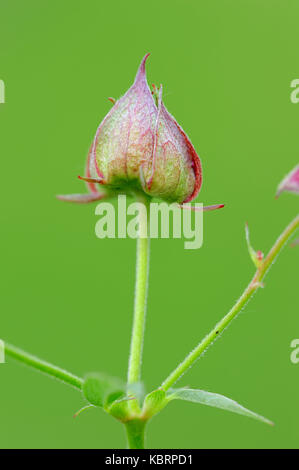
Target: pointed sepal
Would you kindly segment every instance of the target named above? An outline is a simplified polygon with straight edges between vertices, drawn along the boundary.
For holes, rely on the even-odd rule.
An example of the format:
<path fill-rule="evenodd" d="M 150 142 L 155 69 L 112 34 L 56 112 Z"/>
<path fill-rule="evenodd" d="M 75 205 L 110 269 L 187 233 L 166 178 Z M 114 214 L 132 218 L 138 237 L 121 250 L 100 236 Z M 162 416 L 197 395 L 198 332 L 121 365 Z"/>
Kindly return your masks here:
<path fill-rule="evenodd" d="M 258 268 L 262 265 L 264 257 L 264 256 L 261 250 L 255 251 L 251 245 L 250 241 L 249 228 L 248 223 L 246 223 L 245 226 L 245 233 L 248 250 L 250 256 L 256 268 Z"/>
<path fill-rule="evenodd" d="M 101 200 L 106 197 L 106 193 L 93 192 L 89 192 L 91 193 L 81 194 L 75 194 L 61 195 L 57 195 L 56 198 L 62 201 L 63 201 L 80 204 L 85 204 Z"/>
<path fill-rule="evenodd" d="M 203 206 L 201 207 L 197 206 L 193 206 L 190 204 L 182 204 L 178 206 L 182 209 L 189 210 L 197 212 L 197 211 L 201 212 L 202 211 L 210 211 L 220 209 L 226 206 L 224 205 L 226 204 L 219 204 L 207 206 Z"/>

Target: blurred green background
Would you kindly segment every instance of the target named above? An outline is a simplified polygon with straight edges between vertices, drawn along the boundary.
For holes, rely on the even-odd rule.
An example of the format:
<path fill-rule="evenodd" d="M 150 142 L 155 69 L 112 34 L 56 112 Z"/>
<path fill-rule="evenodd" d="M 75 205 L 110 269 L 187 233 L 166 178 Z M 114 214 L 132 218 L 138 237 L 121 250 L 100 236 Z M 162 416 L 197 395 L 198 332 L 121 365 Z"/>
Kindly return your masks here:
<path fill-rule="evenodd" d="M 54 199 L 57 193 L 85 192 L 85 185 L 76 178 L 83 171 L 86 154 L 97 127 L 111 106 L 106 97 L 120 97 L 132 83 L 140 60 L 147 51 L 152 53 L 147 65 L 149 83 L 163 83 L 166 106 L 190 136 L 201 157 L 205 180 L 197 201 L 206 204 L 226 202 L 226 209 L 204 215 L 204 244 L 202 250 L 184 250 L 182 240 L 152 240 L 148 312 L 144 351 L 143 376 L 148 390 L 156 386 L 230 308 L 255 271 L 247 252 L 244 234 L 244 221 L 249 222 L 253 247 L 266 251 L 298 210 L 298 198 L 284 193 L 278 201 L 273 198 L 278 181 L 298 162 L 299 105 L 290 103 L 290 82 L 299 76 L 298 41 L 299 3 L 295 0 L 218 0 L 110 1 L 0 1 L 0 77 L 6 84 L 6 103 L 0 105 L 0 145 L 2 174 L 1 247 L 1 314 L 0 337 L 79 375 L 98 369 L 125 378 L 131 329 L 135 266 L 135 240 L 98 240 L 95 235 L 95 205 L 78 206 L 65 204 Z M 244 417 L 189 403 L 173 402 L 149 425 L 147 446 L 154 448 L 256 448 L 299 447 L 299 367 L 290 362 L 290 340 L 299 337 L 298 290 L 299 250 L 286 247 L 267 278 L 264 287 L 231 326 L 179 384 L 225 394 L 276 422 L 274 429 Z M 84 404 L 79 392 L 8 359 L 0 368 L 0 447 L 5 448 L 117 448 L 125 446 L 124 432 L 119 423 L 95 408 L 73 419 L 73 414 Z"/>

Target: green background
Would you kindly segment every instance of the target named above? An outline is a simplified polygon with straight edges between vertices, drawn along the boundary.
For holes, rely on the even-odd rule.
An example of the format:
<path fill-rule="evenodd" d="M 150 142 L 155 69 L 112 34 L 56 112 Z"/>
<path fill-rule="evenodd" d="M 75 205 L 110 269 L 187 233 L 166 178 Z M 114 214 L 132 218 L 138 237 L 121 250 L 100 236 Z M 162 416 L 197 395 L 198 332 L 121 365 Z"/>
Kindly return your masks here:
<path fill-rule="evenodd" d="M 253 247 L 266 251 L 298 210 L 298 198 L 286 193 L 277 201 L 273 198 L 278 181 L 298 162 L 299 105 L 290 103 L 291 81 L 299 76 L 298 41 L 299 4 L 297 0 L 189 0 L 71 1 L 0 1 L 0 78 L 6 83 L 6 103 L 0 105 L 1 202 L 1 337 L 79 375 L 98 369 L 125 378 L 131 329 L 135 266 L 135 240 L 98 240 L 95 235 L 95 205 L 77 206 L 56 201 L 55 193 L 84 192 L 86 186 L 75 177 L 83 171 L 86 153 L 98 125 L 111 106 L 106 97 L 120 97 L 131 84 L 143 54 L 151 52 L 147 67 L 149 82 L 163 83 L 166 105 L 189 135 L 201 157 L 205 180 L 197 201 L 205 204 L 226 203 L 226 209 L 204 215 L 204 244 L 202 250 L 184 250 L 182 240 L 152 240 L 150 286 L 144 353 L 143 376 L 148 390 L 155 388 L 186 354 L 229 309 L 252 277 L 254 268 L 248 256 L 244 235 L 244 221 L 249 222 Z M 173 402 L 149 425 L 147 445 L 154 448 L 299 447 L 299 366 L 290 362 L 290 342 L 299 336 L 298 293 L 298 272 L 299 250 L 286 247 L 267 278 L 264 287 L 220 339 L 179 383 L 224 394 L 276 422 L 274 429 L 239 415 L 184 402 Z M 116 448 L 125 446 L 124 431 L 117 421 L 95 408 L 75 419 L 71 416 L 84 404 L 79 392 L 8 359 L 0 368 L 0 447 L 5 448 Z"/>

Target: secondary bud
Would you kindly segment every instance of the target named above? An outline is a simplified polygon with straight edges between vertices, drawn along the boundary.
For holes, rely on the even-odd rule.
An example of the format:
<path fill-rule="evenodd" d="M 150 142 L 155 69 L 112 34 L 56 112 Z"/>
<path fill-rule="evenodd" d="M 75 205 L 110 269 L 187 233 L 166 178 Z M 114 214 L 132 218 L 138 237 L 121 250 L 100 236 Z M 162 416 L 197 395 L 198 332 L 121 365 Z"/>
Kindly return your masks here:
<path fill-rule="evenodd" d="M 278 197 L 281 193 L 285 191 L 299 194 L 299 165 L 297 165 L 291 172 L 287 174 L 287 175 L 282 181 L 279 185 L 277 190 L 276 197 Z"/>
<path fill-rule="evenodd" d="M 297 194 L 299 194 L 299 165 L 297 165 L 291 172 L 287 174 L 287 175 L 282 181 L 279 185 L 277 190 L 276 197 L 278 197 L 281 193 L 285 191 Z M 299 239 L 296 239 L 292 244 L 292 246 L 299 245 Z"/>

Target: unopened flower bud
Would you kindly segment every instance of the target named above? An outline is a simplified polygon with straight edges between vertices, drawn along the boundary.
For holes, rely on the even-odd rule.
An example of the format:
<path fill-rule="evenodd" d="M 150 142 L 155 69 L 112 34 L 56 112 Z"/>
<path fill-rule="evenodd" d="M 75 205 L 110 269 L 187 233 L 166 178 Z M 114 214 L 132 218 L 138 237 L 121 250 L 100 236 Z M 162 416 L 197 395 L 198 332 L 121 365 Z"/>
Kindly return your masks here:
<path fill-rule="evenodd" d="M 133 84 L 126 94 L 118 100 L 98 128 L 93 144 L 89 164 L 89 174 L 103 184 L 115 190 L 129 191 L 133 189 L 142 190 L 150 195 L 160 197 L 168 201 L 185 202 L 192 200 L 197 194 L 201 185 L 201 167 L 200 160 L 187 136 L 166 109 L 162 100 L 162 85 L 158 91 L 157 103 L 150 90 L 146 78 L 145 69 L 146 55 L 142 61 Z"/>
<path fill-rule="evenodd" d="M 80 178 L 86 181 L 91 195 L 81 195 L 60 196 L 61 199 L 77 202 L 87 202 L 118 193 L 131 194 L 135 192 L 142 191 L 150 196 L 157 197 L 169 202 L 175 202 L 182 204 L 189 202 L 197 196 L 202 183 L 202 169 L 200 160 L 190 140 L 183 130 L 167 110 L 162 100 L 162 85 L 158 88 L 154 86 L 151 93 L 146 79 L 145 64 L 149 53 L 142 60 L 134 82 L 125 95 L 114 103 L 114 99 L 109 98 L 114 104 L 112 108 L 98 128 L 89 152 L 85 176 Z M 215 205 L 207 209 L 223 207 L 223 205 Z M 99 193 L 97 187 L 101 188 Z"/>
<path fill-rule="evenodd" d="M 287 175 L 282 181 L 279 185 L 277 190 L 276 197 L 277 198 L 281 193 L 285 191 L 297 194 L 299 194 L 299 165 L 297 165 L 291 172 L 287 174 Z M 296 239 L 292 244 L 292 246 L 298 245 L 299 243 L 299 239 Z"/>
<path fill-rule="evenodd" d="M 297 165 L 291 172 L 287 174 L 287 175 L 282 181 L 279 185 L 277 190 L 276 197 L 278 197 L 281 193 L 285 191 L 299 194 L 299 165 Z"/>

